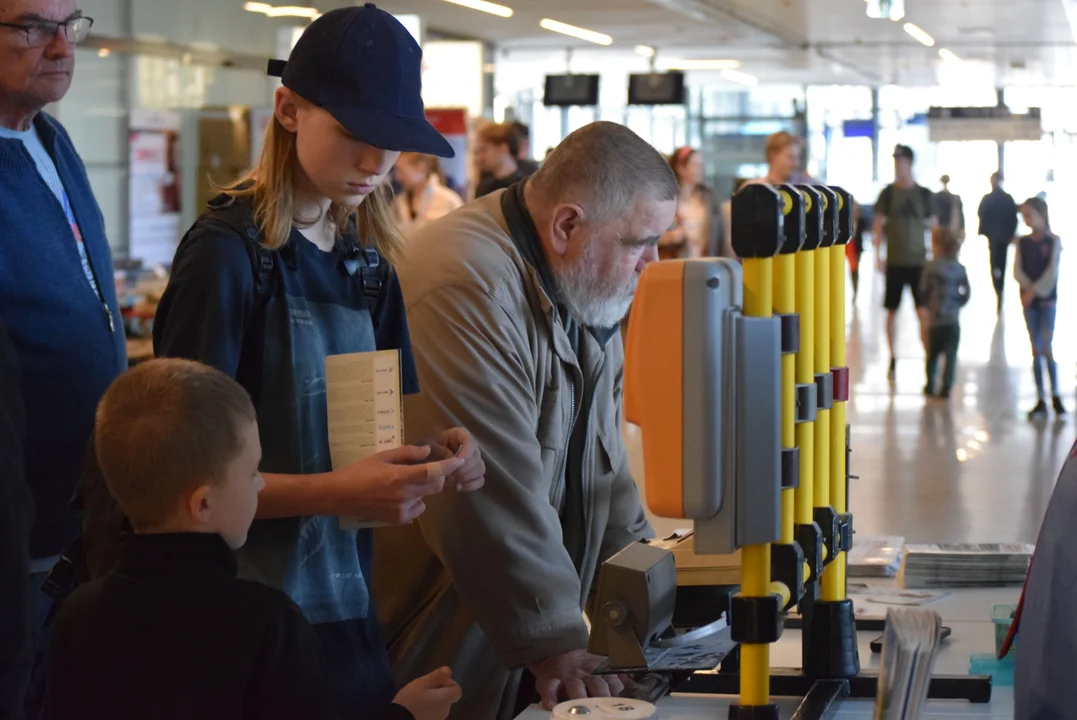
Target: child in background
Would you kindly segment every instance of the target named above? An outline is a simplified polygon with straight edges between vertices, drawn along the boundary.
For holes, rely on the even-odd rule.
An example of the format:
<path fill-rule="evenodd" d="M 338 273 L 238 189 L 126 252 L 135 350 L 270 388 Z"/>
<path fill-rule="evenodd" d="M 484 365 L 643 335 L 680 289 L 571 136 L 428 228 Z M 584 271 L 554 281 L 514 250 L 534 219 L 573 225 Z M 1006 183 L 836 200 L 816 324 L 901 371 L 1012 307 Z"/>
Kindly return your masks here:
<path fill-rule="evenodd" d="M 103 578 L 80 587 L 60 606 L 49 659 L 44 717 L 48 720 L 172 718 L 226 719 L 301 718 L 315 720 L 343 717 L 334 704 L 319 640 L 297 606 L 283 592 L 252 581 L 238 579 L 234 550 L 245 543 L 264 483 L 258 469 L 262 457 L 255 410 L 246 391 L 224 373 L 193 361 L 173 359 L 146 362 L 120 376 L 107 391 L 96 414 L 95 449 L 106 483 L 135 532 L 124 539 L 115 568 Z M 444 668 L 400 690 L 392 704 L 366 716 L 392 720 L 444 720 L 461 691 Z"/>
<path fill-rule="evenodd" d="M 932 231 L 933 259 L 925 265 L 921 279 L 920 296 L 927 315 L 927 354 L 925 395 L 933 397 L 936 393 L 936 372 L 939 355 L 945 355 L 945 369 L 942 386 L 937 395 L 940 399 L 948 399 L 953 385 L 960 334 L 959 315 L 961 309 L 969 300 L 969 285 L 966 269 L 957 259 L 960 243 L 955 233 L 949 227 L 937 226 Z"/>
<path fill-rule="evenodd" d="M 1046 398 L 1041 364 L 1047 364 L 1055 413 L 1060 416 L 1066 412 L 1059 395 L 1056 363 L 1053 356 L 1052 344 L 1055 321 L 1059 259 L 1061 248 L 1060 239 L 1051 233 L 1047 205 L 1043 199 L 1036 197 L 1025 201 L 1019 208 L 1025 223 L 1031 230 L 1030 234 L 1019 239 L 1016 245 L 1014 275 L 1020 287 L 1022 304 L 1033 353 L 1033 367 L 1038 396 L 1038 404 L 1027 414 L 1030 420 L 1047 416 Z"/>

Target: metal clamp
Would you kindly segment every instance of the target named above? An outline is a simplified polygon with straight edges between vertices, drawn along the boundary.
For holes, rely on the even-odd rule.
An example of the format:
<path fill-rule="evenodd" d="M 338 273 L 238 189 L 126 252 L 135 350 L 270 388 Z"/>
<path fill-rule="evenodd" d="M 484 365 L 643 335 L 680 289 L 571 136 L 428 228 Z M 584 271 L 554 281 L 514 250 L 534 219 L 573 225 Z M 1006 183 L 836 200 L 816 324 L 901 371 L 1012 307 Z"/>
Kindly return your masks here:
<path fill-rule="evenodd" d="M 777 543 L 772 545 L 772 580 L 783 584 L 790 589 L 791 596 L 788 605 L 782 610 L 787 611 L 798 603 L 803 594 L 806 580 L 804 573 L 805 558 L 804 552 L 796 542 L 787 544 Z"/>
<path fill-rule="evenodd" d="M 853 515 L 850 513 L 843 513 L 838 515 L 839 545 L 838 549 L 842 552 L 849 552 L 852 548 L 855 531 L 853 525 Z"/>
<path fill-rule="evenodd" d="M 820 577 L 823 565 L 822 560 L 822 536 L 819 526 L 814 523 L 795 526 L 795 535 L 797 543 L 809 568 L 810 574 L 805 580 L 806 584 L 814 582 Z"/>
<path fill-rule="evenodd" d="M 828 372 L 826 373 L 820 373 L 815 375 L 815 382 L 817 389 L 817 408 L 820 410 L 829 410 L 833 407 L 834 397 L 834 379 L 832 374 Z"/>
<path fill-rule="evenodd" d="M 810 384 L 799 384 L 795 386 L 796 397 L 795 398 L 796 403 L 795 422 L 797 424 L 816 421 L 818 406 L 818 389 L 815 383 Z"/>
<path fill-rule="evenodd" d="M 781 486 L 783 490 L 794 489 L 798 488 L 800 484 L 800 447 L 782 448 L 781 467 Z"/>
<path fill-rule="evenodd" d="M 800 329 L 799 314 L 795 313 L 788 314 L 778 314 L 781 324 L 781 354 L 785 355 L 798 353 L 801 345 L 800 336 Z"/>
<path fill-rule="evenodd" d="M 823 543 L 826 548 L 826 557 L 823 563 L 824 566 L 828 565 L 836 558 L 839 551 L 840 536 L 838 515 L 831 506 L 814 508 L 813 515 L 815 523 L 819 526 Z"/>
<path fill-rule="evenodd" d="M 736 642 L 743 644 L 766 644 L 775 642 L 781 637 L 783 626 L 781 613 L 783 608 L 780 596 L 773 594 L 761 597 L 747 597 L 738 594 L 732 599 L 731 610 L 731 638 Z"/>

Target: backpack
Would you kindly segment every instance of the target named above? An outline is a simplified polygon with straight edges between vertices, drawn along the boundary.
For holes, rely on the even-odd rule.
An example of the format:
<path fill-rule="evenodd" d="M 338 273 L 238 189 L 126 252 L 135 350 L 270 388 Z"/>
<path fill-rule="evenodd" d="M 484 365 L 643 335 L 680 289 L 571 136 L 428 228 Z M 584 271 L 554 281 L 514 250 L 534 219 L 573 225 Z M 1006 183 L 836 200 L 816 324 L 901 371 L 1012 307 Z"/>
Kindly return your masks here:
<path fill-rule="evenodd" d="M 130 525 L 108 490 L 96 458 L 92 436 L 86 448 L 81 476 L 72 504 L 84 512 L 83 534 L 66 549 L 45 582 L 45 591 L 56 600 L 62 600 L 80 583 L 99 578 L 108 572 L 114 564 L 124 534 L 131 531 Z M 238 202 L 235 198 L 222 194 L 212 199 L 207 210 L 189 231 L 188 235 L 203 222 L 216 224 L 243 238 L 251 263 L 254 280 L 255 308 L 264 307 L 273 292 L 274 251 L 265 248 L 248 202 Z M 373 315 L 385 287 L 389 266 L 382 262 L 376 250 L 355 245 L 346 248 L 344 264 L 350 275 L 360 281 L 366 306 Z"/>

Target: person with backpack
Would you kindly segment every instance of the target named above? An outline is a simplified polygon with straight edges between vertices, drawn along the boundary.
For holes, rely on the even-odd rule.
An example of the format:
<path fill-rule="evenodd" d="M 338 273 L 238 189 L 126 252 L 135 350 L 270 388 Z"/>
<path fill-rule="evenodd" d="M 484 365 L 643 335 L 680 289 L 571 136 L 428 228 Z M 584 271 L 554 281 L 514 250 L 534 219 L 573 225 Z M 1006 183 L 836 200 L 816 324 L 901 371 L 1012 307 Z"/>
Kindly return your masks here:
<path fill-rule="evenodd" d="M 886 275 L 884 306 L 887 312 L 887 339 L 890 352 L 888 379 L 892 382 L 896 377 L 895 328 L 896 312 L 900 304 L 906 285 L 910 288 L 920 320 L 922 338 L 925 321 L 920 294 L 921 277 L 927 253 L 925 235 L 928 226 L 934 227 L 937 223 L 937 214 L 932 192 L 916 183 L 912 171 L 915 155 L 910 147 L 898 144 L 894 150 L 895 180 L 881 192 L 874 209 L 873 236 L 876 245 L 878 269 Z"/>
<path fill-rule="evenodd" d="M 389 704 L 396 692 L 381 629 L 370 593 L 372 530 L 342 528 L 339 515 L 389 523 L 409 523 L 426 509 L 422 499 L 447 487 L 469 492 L 482 486 L 485 467 L 476 445 L 465 429 L 440 430 L 431 440 L 457 457 L 429 463 L 432 447 L 407 446 L 376 454 L 343 468 L 333 467 L 329 452 L 325 368 L 327 355 L 398 349 L 403 392 L 417 392 L 417 380 L 400 286 L 393 265 L 403 242 L 392 220 L 392 200 L 386 178 L 402 150 L 452 157 L 451 145 L 426 121 L 420 93 L 421 50 L 409 32 L 389 13 L 368 4 L 329 11 L 309 25 L 285 63 L 270 63 L 270 71 L 282 79 L 258 164 L 248 177 L 223 191 L 181 241 L 154 324 L 155 355 L 201 361 L 236 379 L 250 395 L 257 412 L 265 482 L 247 544 L 237 552 L 240 576 L 281 589 L 299 606 L 321 640 L 336 705 L 351 719 Z"/>
<path fill-rule="evenodd" d="M 939 178 L 943 189 L 934 195 L 937 218 L 939 225 L 949 230 L 960 244 L 964 239 L 965 233 L 964 209 L 962 201 L 960 196 L 950 191 L 949 187 L 951 179 L 947 173 Z"/>

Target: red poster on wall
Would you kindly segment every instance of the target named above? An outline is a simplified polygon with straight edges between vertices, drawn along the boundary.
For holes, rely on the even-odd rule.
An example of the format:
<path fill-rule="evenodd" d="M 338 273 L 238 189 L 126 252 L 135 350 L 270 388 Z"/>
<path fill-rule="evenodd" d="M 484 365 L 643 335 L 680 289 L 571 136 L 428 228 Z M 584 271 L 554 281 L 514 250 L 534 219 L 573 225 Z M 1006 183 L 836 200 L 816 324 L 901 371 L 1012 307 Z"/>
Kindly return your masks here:
<path fill-rule="evenodd" d="M 440 158 L 440 166 L 446 185 L 463 197 L 467 198 L 468 180 L 468 163 L 467 140 L 468 114 L 465 108 L 430 108 L 425 111 L 427 119 L 446 139 L 455 151 L 455 158 Z"/>

